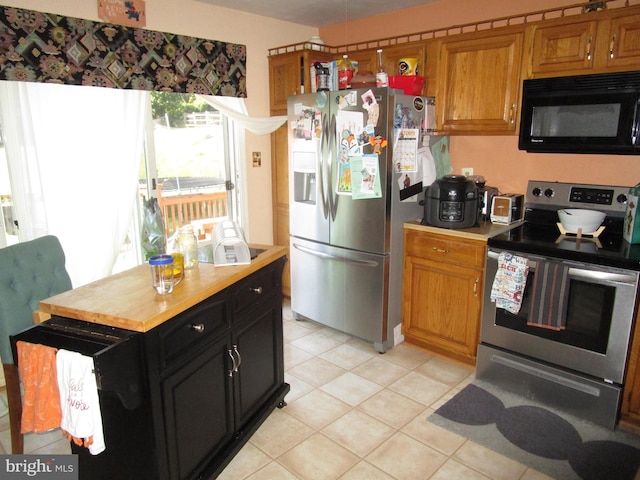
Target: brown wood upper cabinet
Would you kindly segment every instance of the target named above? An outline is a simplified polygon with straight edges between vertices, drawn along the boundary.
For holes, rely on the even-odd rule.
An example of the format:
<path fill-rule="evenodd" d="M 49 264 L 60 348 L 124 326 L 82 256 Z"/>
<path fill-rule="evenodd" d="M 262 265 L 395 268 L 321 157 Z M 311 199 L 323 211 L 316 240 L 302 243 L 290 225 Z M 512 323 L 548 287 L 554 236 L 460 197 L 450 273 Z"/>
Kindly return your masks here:
<path fill-rule="evenodd" d="M 270 98 L 270 110 L 272 115 L 286 114 L 287 108 L 287 100 L 289 96 L 311 91 L 310 74 L 310 67 L 317 61 L 326 61 L 334 59 L 332 55 L 322 52 L 310 50 L 305 50 L 276 55 L 269 56 L 269 76 Z"/>
<path fill-rule="evenodd" d="M 530 76 L 541 76 L 583 74 L 625 70 L 636 68 L 640 62 L 640 13 L 631 14 L 627 9 L 621 12 L 615 10 L 589 14 L 571 19 L 565 18 L 543 22 L 534 26 Z"/>
<path fill-rule="evenodd" d="M 590 21 L 583 20 L 570 22 L 564 20 L 550 25 L 534 27 L 535 31 L 533 38 L 533 51 L 531 69 L 533 74 L 560 72 L 593 68 L 594 62 L 594 53 L 596 49 L 596 37 L 598 22 L 594 20 Z"/>
<path fill-rule="evenodd" d="M 610 12 L 610 20 L 608 23 L 608 34 L 607 38 L 609 46 L 605 56 L 606 60 L 606 65 L 611 68 L 636 69 L 640 66 L 640 13 L 633 15 L 625 14 L 625 12 Z"/>
<path fill-rule="evenodd" d="M 436 106 L 438 113 L 438 129 L 445 134 L 513 134 L 516 129 L 521 67 L 525 27 L 513 28 L 509 27 L 499 31 L 478 32 L 447 37 L 441 41 L 437 80 Z"/>

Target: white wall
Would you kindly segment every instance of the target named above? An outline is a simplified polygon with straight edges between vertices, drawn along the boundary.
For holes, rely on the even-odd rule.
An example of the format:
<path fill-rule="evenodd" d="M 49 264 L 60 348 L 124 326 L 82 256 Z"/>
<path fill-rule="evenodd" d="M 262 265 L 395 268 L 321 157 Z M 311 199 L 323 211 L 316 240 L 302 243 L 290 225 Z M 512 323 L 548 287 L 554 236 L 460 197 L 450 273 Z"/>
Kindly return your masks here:
<path fill-rule="evenodd" d="M 146 0 L 146 29 L 161 31 L 247 45 L 247 107 L 251 116 L 269 116 L 269 104 L 268 48 L 304 41 L 317 33 L 317 29 L 243 13 L 193 0 Z M 249 240 L 256 243 L 273 244 L 271 188 L 271 156 L 269 136 L 259 136 L 247 133 L 245 146 L 249 213 Z M 4 0 L 2 5 L 29 9 L 98 21 L 98 0 Z M 251 155 L 252 151 L 260 151 L 262 155 L 262 168 L 252 168 Z"/>

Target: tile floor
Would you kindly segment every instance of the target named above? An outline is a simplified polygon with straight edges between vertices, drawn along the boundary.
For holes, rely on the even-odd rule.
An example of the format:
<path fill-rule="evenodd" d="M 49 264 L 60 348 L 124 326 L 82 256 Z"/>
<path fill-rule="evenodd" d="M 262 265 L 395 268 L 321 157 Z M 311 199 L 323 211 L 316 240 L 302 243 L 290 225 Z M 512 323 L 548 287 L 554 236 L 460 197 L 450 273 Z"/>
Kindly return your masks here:
<path fill-rule="evenodd" d="M 330 329 L 312 323 L 295 321 L 287 302 L 284 307 L 285 379 L 291 386 L 286 408 L 275 410 L 218 478 L 222 480 L 328 480 L 333 479 L 396 480 L 549 480 L 549 477 L 427 422 L 427 417 L 474 378 L 474 369 L 402 344 L 383 354 L 377 353 L 371 345 Z M 45 434 L 29 434 L 25 439 L 25 452 L 30 453 L 68 453 L 68 444 L 56 431 Z M 10 452 L 8 416 L 0 417 L 0 452 Z"/>

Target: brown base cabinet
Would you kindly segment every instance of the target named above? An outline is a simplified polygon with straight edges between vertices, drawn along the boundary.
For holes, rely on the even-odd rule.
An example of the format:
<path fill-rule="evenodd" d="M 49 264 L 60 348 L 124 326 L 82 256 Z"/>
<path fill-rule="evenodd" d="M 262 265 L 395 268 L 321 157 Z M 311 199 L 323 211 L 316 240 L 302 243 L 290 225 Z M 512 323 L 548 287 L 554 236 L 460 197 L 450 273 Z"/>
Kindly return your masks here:
<path fill-rule="evenodd" d="M 404 261 L 402 331 L 406 342 L 425 348 L 475 366 L 480 324 L 486 241 L 467 239 L 409 229 L 405 229 L 405 252 Z"/>

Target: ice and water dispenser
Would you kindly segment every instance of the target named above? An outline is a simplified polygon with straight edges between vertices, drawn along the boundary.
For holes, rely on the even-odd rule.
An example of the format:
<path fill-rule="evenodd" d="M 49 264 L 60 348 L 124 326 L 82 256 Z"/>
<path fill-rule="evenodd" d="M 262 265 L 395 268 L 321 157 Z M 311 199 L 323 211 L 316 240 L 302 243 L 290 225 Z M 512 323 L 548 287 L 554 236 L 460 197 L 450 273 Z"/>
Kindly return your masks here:
<path fill-rule="evenodd" d="M 305 203 L 315 204 L 317 196 L 316 187 L 316 168 L 317 164 L 316 159 L 316 152 L 294 152 L 292 157 L 293 159 L 293 177 L 294 201 Z"/>

